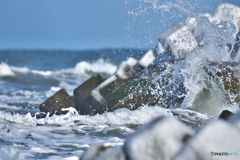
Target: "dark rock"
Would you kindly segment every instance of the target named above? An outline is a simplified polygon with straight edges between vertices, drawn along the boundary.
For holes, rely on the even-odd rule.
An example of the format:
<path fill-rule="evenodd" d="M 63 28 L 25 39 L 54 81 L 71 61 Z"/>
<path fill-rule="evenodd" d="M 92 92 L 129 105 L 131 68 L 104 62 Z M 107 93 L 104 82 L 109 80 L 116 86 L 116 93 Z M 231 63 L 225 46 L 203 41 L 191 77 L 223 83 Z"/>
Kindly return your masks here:
<path fill-rule="evenodd" d="M 227 110 L 226 110 L 222 111 L 222 112 L 218 118 L 218 119 L 222 119 L 226 120 L 229 119 L 230 116 L 235 115 L 233 113 Z"/>
<path fill-rule="evenodd" d="M 125 155 L 121 146 L 111 147 L 106 147 L 100 144 L 99 144 L 91 146 L 91 147 L 86 151 L 81 159 L 82 160 L 125 160 Z"/>
<path fill-rule="evenodd" d="M 239 159 L 239 158 L 233 155 L 225 156 L 229 153 L 238 153 L 239 155 L 240 147 L 240 146 L 238 142 L 240 141 L 240 132 L 237 128 L 232 125 L 231 125 L 226 121 L 220 119 L 218 120 L 214 120 L 210 122 L 200 130 L 195 135 L 190 138 L 174 157 L 173 160 L 183 160 L 187 159 L 192 160 L 203 160 L 208 159 L 206 160 L 221 159 Z"/>
<path fill-rule="evenodd" d="M 91 95 L 91 91 L 104 81 L 104 80 L 100 75 L 96 74 L 83 83 L 74 90 L 74 97 L 76 109 L 78 110 L 80 114 L 84 115 L 89 114 L 91 115 L 93 112 L 92 105 L 92 101 L 90 95 Z"/>
<path fill-rule="evenodd" d="M 50 97 L 45 101 L 41 104 L 40 105 L 40 111 L 46 113 L 48 113 L 49 111 L 50 115 L 48 116 L 52 116 L 54 114 L 58 115 L 63 114 L 65 114 L 69 111 L 62 111 L 62 108 L 67 108 L 71 107 L 75 108 L 74 99 L 74 98 L 67 93 L 65 89 L 60 89 L 59 91 L 54 94 L 54 95 Z"/>
<path fill-rule="evenodd" d="M 124 145 L 124 149 L 126 156 L 127 160 L 157 160 L 155 159 L 162 160 L 171 159 L 177 152 L 192 134 L 192 131 L 186 126 L 177 120 L 171 117 L 161 117 L 143 126 L 134 133 L 127 138 Z"/>

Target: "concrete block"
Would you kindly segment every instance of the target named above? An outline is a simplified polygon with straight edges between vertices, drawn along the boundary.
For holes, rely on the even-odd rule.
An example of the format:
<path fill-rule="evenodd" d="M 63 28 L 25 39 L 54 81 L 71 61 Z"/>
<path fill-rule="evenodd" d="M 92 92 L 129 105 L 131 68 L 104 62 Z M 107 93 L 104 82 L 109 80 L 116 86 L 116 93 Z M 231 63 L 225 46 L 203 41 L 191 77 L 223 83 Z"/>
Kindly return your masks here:
<path fill-rule="evenodd" d="M 84 115 L 87 114 L 91 114 L 92 112 L 91 99 L 90 94 L 91 96 L 91 91 L 103 82 L 104 80 L 100 75 L 96 74 L 83 83 L 75 89 L 74 88 L 73 94 L 74 92 L 74 97 L 76 108 L 79 112 L 79 113 Z"/>
<path fill-rule="evenodd" d="M 186 25 L 196 40 L 199 46 L 202 46 L 203 44 L 204 37 L 205 35 L 204 31 L 202 31 L 201 26 L 200 28 L 198 23 L 197 25 L 197 21 L 196 18 L 190 17 L 189 17 L 184 21 L 184 25 Z M 205 17 L 207 18 L 207 16 Z M 208 19 L 210 21 L 209 19 L 210 17 Z"/>
<path fill-rule="evenodd" d="M 107 111 L 111 111 L 111 108 L 117 104 L 131 93 L 131 92 L 124 84 L 116 75 L 113 75 L 106 80 L 93 90 L 92 89 L 91 95 L 92 103 L 92 107 L 96 107 L 103 108 Z"/>
<path fill-rule="evenodd" d="M 198 160 L 209 159 L 207 160 L 224 159 L 239 159 L 239 155 L 238 156 L 233 155 L 232 153 L 238 153 L 238 155 L 240 151 L 240 146 L 238 142 L 240 141 L 240 133 L 238 129 L 229 123 L 223 120 L 218 119 L 220 120 L 215 120 L 210 122 L 200 130 L 193 136 L 192 136 L 175 156 L 173 159 L 176 160 L 191 159 Z"/>
<path fill-rule="evenodd" d="M 153 63 L 153 62 L 156 58 L 154 55 L 153 50 L 149 50 L 139 61 L 139 65 L 144 68 L 146 68 Z"/>
<path fill-rule="evenodd" d="M 121 146 L 109 147 L 105 147 L 104 145 L 100 144 L 95 144 L 97 145 L 92 145 L 84 154 L 81 159 L 82 160 L 125 160 L 125 155 Z"/>
<path fill-rule="evenodd" d="M 173 25 L 161 34 L 158 37 L 158 42 L 160 42 L 167 52 L 176 58 L 185 58 L 187 53 L 187 52 L 191 52 L 197 48 L 198 46 L 198 44 L 196 40 L 187 26 L 178 24 L 175 24 Z"/>
<path fill-rule="evenodd" d="M 124 145 L 124 149 L 126 156 L 128 160 L 170 160 L 178 151 L 187 140 L 192 134 L 192 131 L 186 126 L 177 120 L 172 117 L 161 117 L 145 125 L 140 128 L 134 133 L 127 138 Z"/>
<path fill-rule="evenodd" d="M 40 105 L 40 111 L 43 112 L 47 113 L 49 112 L 51 117 L 54 114 L 58 115 L 61 114 L 65 114 L 68 112 L 66 111 L 62 111 L 62 108 L 67 108 L 71 107 L 75 108 L 74 98 L 67 93 L 65 89 L 60 89 L 59 91 L 54 94 L 54 95 L 50 97 L 41 104 Z"/>
<path fill-rule="evenodd" d="M 131 83 L 136 79 L 138 79 L 139 75 L 136 74 L 137 62 L 139 62 L 135 59 L 131 57 L 126 61 L 123 61 L 119 66 L 116 72 L 116 74 L 126 85 Z"/>
<path fill-rule="evenodd" d="M 227 110 L 223 110 L 219 117 L 217 118 L 219 119 L 221 119 L 226 120 L 230 118 L 228 117 L 230 117 L 235 114 L 233 114 L 233 113 Z"/>
<path fill-rule="evenodd" d="M 116 72 L 116 75 L 120 78 L 124 80 L 129 78 L 134 74 L 135 74 L 136 71 L 134 67 L 137 63 L 137 60 L 131 57 L 126 61 L 123 61 L 119 66 Z"/>

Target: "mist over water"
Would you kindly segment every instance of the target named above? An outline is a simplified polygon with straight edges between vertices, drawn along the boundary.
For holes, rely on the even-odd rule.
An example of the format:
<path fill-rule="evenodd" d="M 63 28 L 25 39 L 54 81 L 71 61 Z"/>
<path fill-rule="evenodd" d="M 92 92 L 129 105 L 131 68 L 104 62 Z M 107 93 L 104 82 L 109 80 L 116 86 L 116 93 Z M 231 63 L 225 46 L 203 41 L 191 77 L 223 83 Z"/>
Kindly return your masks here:
<path fill-rule="evenodd" d="M 159 25 L 165 26 L 166 29 L 174 23 L 181 23 L 186 25 L 190 28 L 197 28 L 195 34 L 204 33 L 198 40 L 202 41 L 202 45 L 192 52 L 188 52 L 185 59 L 181 59 L 173 63 L 164 62 L 169 68 L 159 74 L 151 81 L 155 82 L 158 78 L 167 74 L 171 75 L 170 82 L 179 87 L 181 81 L 185 87 L 187 91 L 177 95 L 174 91 L 168 91 L 168 94 L 175 96 L 185 96 L 183 102 L 168 108 L 161 104 L 154 106 L 143 106 L 136 110 L 132 111 L 125 109 L 119 109 L 113 112 L 106 112 L 100 115 L 90 116 L 79 115 L 72 107 L 66 115 L 48 117 L 37 120 L 35 114 L 40 112 L 39 105 L 46 99 L 62 88 L 66 89 L 69 94 L 73 96 L 73 90 L 93 75 L 97 73 L 106 78 L 114 74 L 121 61 L 125 60 L 129 57 L 133 57 L 139 60 L 147 51 L 138 49 L 108 49 L 88 51 L 46 50 L 34 50 L 30 51 L 20 50 L 0 50 L 0 114 L 0 155 L 6 155 L 6 159 L 11 156 L 15 159 L 23 157 L 27 159 L 52 159 L 67 158 L 78 159 L 91 144 L 102 143 L 107 146 L 123 145 L 126 137 L 144 124 L 162 115 L 168 116 L 172 116 L 184 123 L 195 131 L 199 130 L 209 119 L 216 118 L 224 108 L 234 112 L 239 110 L 238 105 L 233 100 L 226 98 L 226 94 L 222 90 L 213 80 L 206 71 L 206 67 L 213 63 L 230 62 L 239 62 L 238 56 L 232 56 L 232 46 L 237 42 L 232 35 L 236 32 L 236 28 L 232 22 L 223 21 L 219 24 L 217 18 L 210 14 L 204 13 L 200 13 L 195 9 L 198 3 L 191 1 L 162 2 L 157 0 L 135 1 L 125 0 L 129 15 L 134 17 L 135 21 L 141 21 L 141 23 L 146 24 L 146 39 L 147 43 L 155 43 L 158 35 L 153 34 L 157 29 L 159 33 L 164 31 Z M 138 30 L 133 22 L 126 25 L 126 30 L 131 33 Z M 158 93 L 163 94 L 167 88 L 162 88 Z M 152 18 L 146 20 L 146 15 L 150 15 Z M 151 22 L 156 25 L 147 26 Z M 159 62 L 163 61 L 160 55 Z"/>

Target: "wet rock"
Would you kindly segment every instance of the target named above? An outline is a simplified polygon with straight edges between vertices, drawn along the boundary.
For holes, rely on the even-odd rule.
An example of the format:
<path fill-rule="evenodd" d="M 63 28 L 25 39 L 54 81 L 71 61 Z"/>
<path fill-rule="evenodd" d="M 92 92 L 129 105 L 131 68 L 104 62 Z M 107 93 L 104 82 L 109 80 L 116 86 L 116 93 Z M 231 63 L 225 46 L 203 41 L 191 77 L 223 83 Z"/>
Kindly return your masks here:
<path fill-rule="evenodd" d="M 121 146 L 111 147 L 106 147 L 100 144 L 99 144 L 91 146 L 91 147 L 86 151 L 81 159 L 82 160 L 125 160 L 125 155 Z"/>
<path fill-rule="evenodd" d="M 92 101 L 90 95 L 91 95 L 91 91 L 104 81 L 104 80 L 100 75 L 96 74 L 83 83 L 75 89 L 74 90 L 74 99 L 76 108 L 79 112 L 79 113 L 83 115 L 90 114 L 90 115 L 94 112 L 92 106 Z"/>
<path fill-rule="evenodd" d="M 233 113 L 227 110 L 226 110 L 222 111 L 222 112 L 218 118 L 218 119 L 222 119 L 226 120 L 229 119 L 230 116 L 235 115 Z"/>
<path fill-rule="evenodd" d="M 191 52 L 197 48 L 198 46 L 198 44 L 196 40 L 190 31 L 187 26 L 178 24 L 174 24 L 158 36 L 158 42 L 161 43 L 165 50 L 174 57 L 177 58 L 185 58 L 187 53 L 187 52 Z"/>
<path fill-rule="evenodd" d="M 139 129 L 133 134 L 128 137 L 124 145 L 124 149 L 126 156 L 128 160 L 154 160 L 158 159 L 159 160 L 163 159 L 164 160 L 171 159 L 175 154 L 187 140 L 191 136 L 192 132 L 189 128 L 177 120 L 171 117 L 161 117 L 143 126 Z"/>
<path fill-rule="evenodd" d="M 110 111 L 113 111 L 120 108 L 126 108 L 130 110 L 133 110 L 138 108 L 142 106 L 149 105 L 154 105 L 157 103 L 157 99 L 158 101 L 160 95 L 157 93 L 157 89 L 155 85 L 150 82 L 145 76 L 142 77 L 135 81 L 131 84 L 127 86 L 131 92 L 125 97 L 121 100 L 119 101 L 121 102 L 112 107 Z"/>
<path fill-rule="evenodd" d="M 68 111 L 62 111 L 62 108 L 67 108 L 71 107 L 75 108 L 75 105 L 73 96 L 69 96 L 65 89 L 60 89 L 59 91 L 54 94 L 54 95 L 50 97 L 39 106 L 40 107 L 40 111 L 43 112 L 48 113 L 49 111 L 50 115 L 48 116 L 52 116 L 54 114 L 58 115 L 62 114 L 66 114 Z"/>
<path fill-rule="evenodd" d="M 234 158 L 238 158 L 234 156 L 228 157 L 226 157 L 227 154 L 232 153 L 238 153 L 239 155 L 240 147 L 240 146 L 238 142 L 240 141 L 240 133 L 238 129 L 232 125 L 231 126 L 228 122 L 221 120 L 217 120 L 210 122 L 205 126 L 198 132 L 193 136 L 187 142 L 175 156 L 173 159 L 175 160 L 179 160 L 190 159 L 198 160 L 209 159 L 207 160 L 216 159 L 223 159 Z"/>
<path fill-rule="evenodd" d="M 122 103 L 121 101 L 131 93 L 131 92 L 124 84 L 116 75 L 113 75 L 106 80 L 93 90 L 91 91 L 92 107 L 94 107 L 94 113 L 102 113 L 105 111 L 112 111 L 112 108 L 116 108 L 114 106 L 119 104 L 117 103 Z"/>
<path fill-rule="evenodd" d="M 212 77 L 214 82 L 218 84 L 219 88 L 222 90 L 225 97 L 229 104 L 233 104 L 235 103 L 239 105 L 240 107 L 240 85 L 239 81 L 240 77 L 240 63 L 236 62 L 214 62 L 216 63 L 212 63 L 207 67 L 205 67 L 206 72 Z"/>

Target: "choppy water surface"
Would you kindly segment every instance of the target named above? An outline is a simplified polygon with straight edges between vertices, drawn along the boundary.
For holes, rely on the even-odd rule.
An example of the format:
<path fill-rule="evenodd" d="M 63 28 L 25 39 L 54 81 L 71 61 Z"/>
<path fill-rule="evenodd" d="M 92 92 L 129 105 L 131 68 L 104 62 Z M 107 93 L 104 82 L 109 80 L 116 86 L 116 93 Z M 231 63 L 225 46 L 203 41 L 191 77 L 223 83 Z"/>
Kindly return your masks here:
<path fill-rule="evenodd" d="M 169 116 L 173 116 L 184 123 L 195 131 L 201 128 L 209 119 L 217 117 L 224 108 L 235 112 L 239 110 L 237 104 L 228 102 L 223 96 L 222 92 L 209 77 L 204 69 L 210 62 L 235 61 L 239 60 L 231 58 L 230 52 L 223 48 L 223 45 L 235 43 L 232 37 L 233 32 L 231 26 L 226 25 L 224 32 L 216 25 L 209 21 L 209 15 L 205 14 L 197 14 L 190 9 L 186 10 L 187 5 L 174 4 L 168 5 L 158 5 L 154 0 L 152 3 L 154 9 L 164 11 L 171 7 L 175 7 L 189 16 L 197 19 L 197 28 L 205 31 L 205 41 L 203 41 L 203 47 L 188 54 L 186 58 L 175 63 L 168 64 L 174 71 L 172 74 L 173 78 L 182 80 L 186 88 L 185 100 L 180 105 L 172 106 L 166 109 L 158 105 L 154 106 L 143 106 L 136 110 L 121 109 L 111 112 L 93 116 L 87 116 L 79 115 L 74 109 L 70 109 L 68 114 L 64 115 L 48 117 L 40 119 L 36 119 L 35 114 L 40 112 L 38 106 L 47 98 L 52 95 L 61 88 L 66 89 L 70 95 L 73 95 L 73 90 L 79 85 L 96 73 L 100 74 L 105 78 L 113 74 L 116 70 L 120 62 L 127 59 L 127 57 L 133 57 L 138 59 L 148 50 L 119 49 L 115 50 L 107 49 L 89 51 L 43 50 L 4 50 L 0 51 L 0 149 L 0 154 L 6 156 L 2 158 L 16 159 L 16 157 L 31 159 L 57 159 L 61 158 L 78 159 L 91 144 L 102 143 L 109 146 L 119 145 L 123 145 L 126 137 L 144 124 L 162 115 Z"/>

